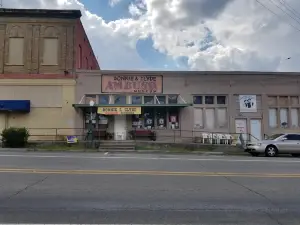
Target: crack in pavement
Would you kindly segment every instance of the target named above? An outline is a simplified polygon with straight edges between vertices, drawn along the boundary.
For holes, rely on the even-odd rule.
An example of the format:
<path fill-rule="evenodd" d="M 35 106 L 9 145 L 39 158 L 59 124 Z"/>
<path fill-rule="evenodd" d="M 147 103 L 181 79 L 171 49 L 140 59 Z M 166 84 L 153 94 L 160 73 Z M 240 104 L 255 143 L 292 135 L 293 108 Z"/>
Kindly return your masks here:
<path fill-rule="evenodd" d="M 5 201 L 9 200 L 14 197 L 25 191 L 30 188 L 45 181 L 48 177 L 49 176 L 47 176 L 43 178 L 38 180 L 35 182 L 27 185 L 23 188 L 17 191 L 11 195 L 10 195 L 2 200 L 1 203 L 5 202 Z"/>

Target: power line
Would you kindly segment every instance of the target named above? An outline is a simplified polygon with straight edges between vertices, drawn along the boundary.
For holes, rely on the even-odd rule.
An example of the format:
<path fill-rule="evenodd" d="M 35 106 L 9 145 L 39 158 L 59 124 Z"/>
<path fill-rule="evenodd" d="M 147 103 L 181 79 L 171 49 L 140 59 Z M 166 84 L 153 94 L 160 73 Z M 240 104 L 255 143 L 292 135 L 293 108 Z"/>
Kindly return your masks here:
<path fill-rule="evenodd" d="M 285 5 L 285 7 L 290 9 L 292 11 L 298 16 L 300 16 L 300 14 L 297 10 L 293 9 L 293 8 L 289 3 L 284 0 L 279 0 L 281 4 Z"/>
<path fill-rule="evenodd" d="M 296 18 L 295 18 L 288 13 L 278 5 L 276 3 L 275 4 L 273 0 L 268 0 L 279 9 L 285 14 L 295 21 L 297 23 L 300 25 L 300 22 L 296 19 L 298 19 L 300 18 L 296 16 Z"/>
<path fill-rule="evenodd" d="M 300 32 L 300 29 L 295 26 L 289 22 L 284 19 L 286 18 L 282 17 L 272 10 L 258 0 L 255 1 L 258 3 L 266 9 L 281 19 L 282 19 L 292 27 L 298 31 Z"/>
<path fill-rule="evenodd" d="M 290 7 L 289 6 L 287 3 L 281 0 L 279 0 L 279 3 L 290 12 L 298 19 L 300 20 L 299 13 L 298 15 L 297 11 Z"/>

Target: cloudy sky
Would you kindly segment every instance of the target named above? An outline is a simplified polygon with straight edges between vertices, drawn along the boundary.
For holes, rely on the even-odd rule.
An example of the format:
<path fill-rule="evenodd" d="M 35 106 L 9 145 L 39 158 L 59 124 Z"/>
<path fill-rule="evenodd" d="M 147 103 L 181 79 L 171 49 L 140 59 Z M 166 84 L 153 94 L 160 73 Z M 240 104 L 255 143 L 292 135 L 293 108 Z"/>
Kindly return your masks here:
<path fill-rule="evenodd" d="M 102 69 L 128 69 L 151 70 L 244 70 L 267 71 L 300 71 L 300 0 L 294 0 L 3 0 L 4 7 L 25 8 L 70 9 L 80 9 L 83 15 L 82 20 Z"/>

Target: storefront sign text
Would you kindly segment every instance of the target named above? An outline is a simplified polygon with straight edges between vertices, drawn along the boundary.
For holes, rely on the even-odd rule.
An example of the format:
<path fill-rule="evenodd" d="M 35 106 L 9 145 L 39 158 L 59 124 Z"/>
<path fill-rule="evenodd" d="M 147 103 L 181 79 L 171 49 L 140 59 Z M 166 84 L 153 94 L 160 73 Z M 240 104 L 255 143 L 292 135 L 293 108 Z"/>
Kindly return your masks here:
<path fill-rule="evenodd" d="M 104 93 L 162 93 L 162 86 L 163 80 L 162 76 L 133 76 L 121 75 L 117 76 L 107 75 L 102 75 L 102 85 L 101 85 L 103 94 Z"/>
<path fill-rule="evenodd" d="M 98 114 L 111 115 L 132 115 L 136 114 L 137 115 L 141 114 L 141 107 L 98 107 Z"/>

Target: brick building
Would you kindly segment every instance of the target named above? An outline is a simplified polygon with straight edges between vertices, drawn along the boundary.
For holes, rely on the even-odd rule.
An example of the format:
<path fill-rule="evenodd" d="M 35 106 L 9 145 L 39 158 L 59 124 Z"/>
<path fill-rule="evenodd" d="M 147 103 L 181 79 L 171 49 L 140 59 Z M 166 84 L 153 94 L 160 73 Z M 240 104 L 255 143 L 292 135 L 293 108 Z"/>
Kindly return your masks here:
<path fill-rule="evenodd" d="M 39 128 L 36 135 L 42 135 L 50 132 L 49 129 L 42 131 L 42 128 L 60 127 L 74 129 L 75 114 L 71 104 L 74 102 L 76 78 L 76 69 L 100 70 L 99 66 L 81 22 L 81 12 L 78 10 L 49 10 L 27 9 L 0 9 L 0 111 L 0 130 L 6 127 L 13 126 L 23 126 L 31 128 Z"/>

